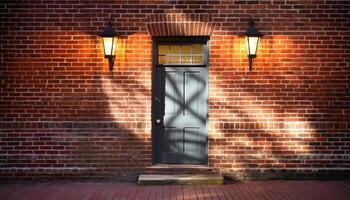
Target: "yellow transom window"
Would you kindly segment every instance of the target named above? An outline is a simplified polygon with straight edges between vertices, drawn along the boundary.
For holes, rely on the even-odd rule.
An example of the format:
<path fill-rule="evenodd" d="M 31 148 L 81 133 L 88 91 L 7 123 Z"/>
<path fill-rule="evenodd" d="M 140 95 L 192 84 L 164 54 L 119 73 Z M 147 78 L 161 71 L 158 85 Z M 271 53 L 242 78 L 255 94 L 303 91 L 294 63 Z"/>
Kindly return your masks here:
<path fill-rule="evenodd" d="M 165 65 L 169 64 L 172 65 L 180 64 L 181 65 L 188 65 L 186 64 L 199 65 L 204 64 L 204 45 L 200 44 L 190 44 L 188 45 L 159 45 L 158 48 L 158 64 Z"/>

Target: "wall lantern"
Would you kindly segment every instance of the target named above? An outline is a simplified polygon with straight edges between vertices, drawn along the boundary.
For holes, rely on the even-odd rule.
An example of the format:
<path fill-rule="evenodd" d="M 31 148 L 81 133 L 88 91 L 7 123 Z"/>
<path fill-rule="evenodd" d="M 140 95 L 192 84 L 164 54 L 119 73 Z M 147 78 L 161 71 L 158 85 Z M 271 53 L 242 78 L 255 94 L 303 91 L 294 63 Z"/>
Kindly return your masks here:
<path fill-rule="evenodd" d="M 249 62 L 249 70 L 252 71 L 253 67 L 253 58 L 256 58 L 257 54 L 258 46 L 260 38 L 263 36 L 255 26 L 254 23 L 253 19 L 251 18 L 248 23 L 249 26 L 247 31 L 245 33 L 246 41 L 246 45 Z"/>
<path fill-rule="evenodd" d="M 115 58 L 116 41 L 116 37 L 117 35 L 113 27 L 111 21 L 110 23 L 109 21 L 108 26 L 104 31 L 99 34 L 102 38 L 104 49 L 105 58 L 108 58 L 109 66 L 109 70 L 112 71 L 113 71 L 114 62 Z"/>

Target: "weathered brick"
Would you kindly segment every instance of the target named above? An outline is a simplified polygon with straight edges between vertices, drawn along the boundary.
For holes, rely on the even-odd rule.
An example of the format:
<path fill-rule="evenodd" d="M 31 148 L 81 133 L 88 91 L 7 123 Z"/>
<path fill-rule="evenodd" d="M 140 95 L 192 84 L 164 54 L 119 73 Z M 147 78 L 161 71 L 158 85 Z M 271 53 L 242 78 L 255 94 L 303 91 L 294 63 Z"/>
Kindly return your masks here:
<path fill-rule="evenodd" d="M 39 1 L 5 1 L 0 3 L 1 20 L 0 97 L 0 175 L 3 179 L 70 178 L 93 178 L 128 177 L 144 171 L 146 167 L 152 165 L 151 120 L 152 36 L 210 36 L 209 125 L 209 166 L 231 177 L 244 179 L 291 178 L 310 176 L 323 177 L 335 174 L 349 174 L 350 168 L 349 158 L 350 116 L 349 36 L 350 31 L 348 11 L 350 7 L 348 1 L 168 1 L 93 1 L 88 4 L 80 0 Z M 97 35 L 111 18 L 119 35 L 123 35 L 118 44 L 114 73 L 109 73 L 108 64 L 103 55 L 102 44 Z M 257 27 L 264 33 L 252 73 L 248 70 L 248 63 L 242 35 L 247 28 L 247 21 L 251 16 L 255 19 Z"/>

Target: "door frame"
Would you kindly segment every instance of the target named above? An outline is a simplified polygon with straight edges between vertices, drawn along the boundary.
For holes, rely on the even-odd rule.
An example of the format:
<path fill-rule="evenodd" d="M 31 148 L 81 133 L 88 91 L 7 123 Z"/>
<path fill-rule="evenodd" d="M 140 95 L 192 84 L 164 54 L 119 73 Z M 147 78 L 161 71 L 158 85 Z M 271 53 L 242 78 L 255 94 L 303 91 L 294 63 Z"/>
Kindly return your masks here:
<path fill-rule="evenodd" d="M 207 87 L 208 100 L 207 107 L 206 128 L 207 134 L 206 157 L 206 161 L 203 165 L 208 165 L 208 155 L 209 143 L 208 138 L 209 130 L 208 132 L 209 116 L 209 46 L 210 36 L 179 36 L 173 37 L 157 36 L 153 36 L 152 39 L 152 104 L 151 111 L 152 109 L 151 120 L 152 142 L 152 164 L 162 164 L 159 157 L 159 153 L 157 153 L 160 144 L 157 142 L 156 131 L 156 121 L 155 123 L 157 111 L 156 110 L 157 104 L 155 99 L 157 95 L 156 93 L 157 73 L 155 69 L 157 67 L 158 51 L 157 46 L 160 44 L 193 44 L 198 43 L 205 44 L 204 51 L 204 64 L 198 65 L 180 65 L 185 67 L 187 66 L 189 67 L 204 66 L 208 68 Z M 174 66 L 174 65 L 163 65 L 166 66 Z M 179 65 L 175 65 L 175 66 L 179 66 Z"/>

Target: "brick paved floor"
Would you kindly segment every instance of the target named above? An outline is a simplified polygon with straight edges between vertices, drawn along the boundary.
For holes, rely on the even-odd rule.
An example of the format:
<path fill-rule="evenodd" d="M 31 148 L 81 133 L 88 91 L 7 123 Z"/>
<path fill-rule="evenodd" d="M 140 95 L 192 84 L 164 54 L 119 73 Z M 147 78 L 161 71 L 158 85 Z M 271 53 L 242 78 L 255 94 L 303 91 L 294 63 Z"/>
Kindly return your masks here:
<path fill-rule="evenodd" d="M 251 181 L 253 182 L 233 183 L 220 186 L 138 186 L 133 183 L 93 183 L 89 182 L 77 183 L 40 183 L 4 184 L 0 185 L 0 200 L 95 200 L 99 199 L 118 200 L 126 199 L 130 200 L 139 199 L 149 199 L 156 200 L 167 199 L 171 200 L 186 199 L 212 199 L 229 200 L 233 199 L 238 200 L 268 200 L 272 199 L 303 200 L 322 200 L 326 199 L 343 200 L 350 200 L 350 181 Z"/>

